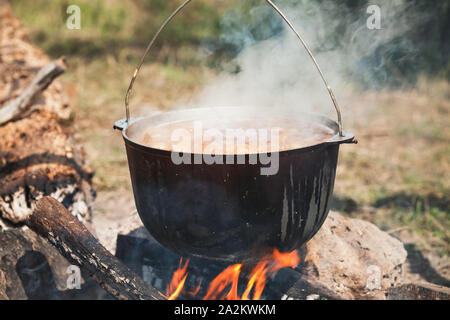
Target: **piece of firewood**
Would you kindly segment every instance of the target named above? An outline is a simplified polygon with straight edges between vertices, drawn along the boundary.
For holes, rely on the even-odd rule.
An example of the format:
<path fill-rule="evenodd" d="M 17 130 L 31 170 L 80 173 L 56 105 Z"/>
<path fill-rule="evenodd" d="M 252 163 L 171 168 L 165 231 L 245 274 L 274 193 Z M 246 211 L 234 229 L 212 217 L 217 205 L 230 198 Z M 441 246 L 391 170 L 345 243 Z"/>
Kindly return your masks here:
<path fill-rule="evenodd" d="M 391 288 L 388 289 L 387 298 L 389 300 L 450 300 L 450 288 L 426 282 L 420 282 L 414 284 L 412 283 L 404 284 L 400 286 Z"/>
<path fill-rule="evenodd" d="M 42 92 L 51 84 L 54 79 L 66 71 L 66 67 L 64 57 L 51 62 L 41 69 L 34 78 L 31 83 L 23 92 L 20 96 L 10 103 L 0 109 L 0 125 L 3 125 L 8 122 L 16 119 L 22 114 L 29 109 L 35 97 Z"/>
<path fill-rule="evenodd" d="M 118 299 L 127 300 L 161 300 L 166 298 L 160 292 L 147 284 L 137 275 L 103 247 L 95 237 L 89 232 L 85 226 L 69 213 L 67 209 L 60 203 L 51 197 L 46 197 L 37 201 L 35 210 L 26 221 L 26 225 L 39 234 L 47 238 L 61 253 L 65 257 L 72 263 L 80 267 L 97 282 L 109 293 Z"/>

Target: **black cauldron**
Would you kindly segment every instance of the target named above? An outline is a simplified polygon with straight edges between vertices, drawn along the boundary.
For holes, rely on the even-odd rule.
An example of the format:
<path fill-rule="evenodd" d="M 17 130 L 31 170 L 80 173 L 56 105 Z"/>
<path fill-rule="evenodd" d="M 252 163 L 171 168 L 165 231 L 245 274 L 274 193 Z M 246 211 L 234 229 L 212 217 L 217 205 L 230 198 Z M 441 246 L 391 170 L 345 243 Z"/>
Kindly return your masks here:
<path fill-rule="evenodd" d="M 242 165 L 235 158 L 232 164 L 194 164 L 194 154 L 189 154 L 191 164 L 175 164 L 171 157 L 171 151 L 154 149 L 135 141 L 144 129 L 166 123 L 209 117 L 236 119 L 244 112 L 264 117 L 283 116 L 283 111 L 260 108 L 230 108 L 191 109 L 168 112 L 134 121 L 123 131 L 135 200 L 138 212 L 145 226 L 162 245 L 182 255 L 190 255 L 223 260 L 240 260 L 258 257 L 275 248 L 283 252 L 294 250 L 307 241 L 317 232 L 325 220 L 330 208 L 340 144 L 354 142 L 354 136 L 347 132 L 340 136 L 337 123 L 322 116 L 300 113 L 295 116 L 328 127 L 336 134 L 333 138 L 305 148 L 279 152 L 279 169 L 276 175 L 261 175 L 262 164 L 249 164 L 249 154 Z M 291 113 L 284 115 L 292 117 Z"/>
<path fill-rule="evenodd" d="M 136 206 L 143 223 L 158 242 L 181 255 L 233 261 L 257 258 L 275 248 L 283 252 L 294 250 L 307 241 L 317 232 L 325 220 L 329 211 L 333 189 L 340 143 L 354 143 L 354 135 L 342 130 L 341 114 L 333 93 L 308 46 L 286 17 L 271 0 L 265 0 L 282 18 L 304 46 L 316 67 L 329 93 L 338 115 L 338 123 L 325 117 L 277 109 L 254 108 L 218 108 L 179 110 L 139 119 L 130 119 L 129 98 L 135 81 L 146 56 L 165 27 L 191 0 L 186 0 L 167 19 L 150 42 L 133 76 L 125 99 L 126 119 L 117 122 L 115 127 L 122 130 L 126 147 Z M 176 165 L 172 160 L 170 151 L 155 149 L 137 142 L 136 138 L 146 128 L 163 124 L 192 119 L 202 119 L 206 117 L 229 120 L 238 118 L 243 114 L 258 115 L 258 117 L 284 117 L 288 119 L 295 117 L 302 121 L 309 121 L 332 130 L 334 134 L 332 138 L 304 148 L 279 152 L 279 172 L 275 175 L 261 175 L 261 164 L 249 164 L 247 154 L 245 164 L 215 164 L 183 164 Z M 191 159 L 197 155 L 190 154 Z"/>

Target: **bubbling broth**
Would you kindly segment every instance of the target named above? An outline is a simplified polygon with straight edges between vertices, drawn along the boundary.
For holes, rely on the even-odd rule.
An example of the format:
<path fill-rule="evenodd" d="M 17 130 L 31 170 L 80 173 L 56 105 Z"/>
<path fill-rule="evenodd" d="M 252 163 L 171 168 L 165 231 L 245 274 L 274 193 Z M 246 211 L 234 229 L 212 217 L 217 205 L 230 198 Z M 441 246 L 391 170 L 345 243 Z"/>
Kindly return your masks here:
<path fill-rule="evenodd" d="M 282 118 L 260 119 L 256 118 L 250 119 L 216 119 L 186 120 L 161 124 L 156 126 L 148 127 L 134 137 L 135 142 L 157 149 L 178 152 L 214 154 L 246 154 L 292 150 L 313 145 L 329 139 L 335 135 L 331 129 L 323 125 L 314 122 Z"/>

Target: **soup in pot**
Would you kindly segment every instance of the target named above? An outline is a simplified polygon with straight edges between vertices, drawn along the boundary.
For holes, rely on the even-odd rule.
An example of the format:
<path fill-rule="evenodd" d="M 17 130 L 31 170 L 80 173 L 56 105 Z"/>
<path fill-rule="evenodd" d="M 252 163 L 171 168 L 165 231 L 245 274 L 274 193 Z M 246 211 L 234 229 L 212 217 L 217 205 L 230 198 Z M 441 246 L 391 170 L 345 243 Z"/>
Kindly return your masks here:
<path fill-rule="evenodd" d="M 215 154 L 249 154 L 291 150 L 314 145 L 332 138 L 335 134 L 330 128 L 315 122 L 289 119 L 283 118 L 259 119 L 255 117 L 254 119 L 216 119 L 188 120 L 166 123 L 146 128 L 134 138 L 135 142 L 157 149 L 177 152 Z"/>

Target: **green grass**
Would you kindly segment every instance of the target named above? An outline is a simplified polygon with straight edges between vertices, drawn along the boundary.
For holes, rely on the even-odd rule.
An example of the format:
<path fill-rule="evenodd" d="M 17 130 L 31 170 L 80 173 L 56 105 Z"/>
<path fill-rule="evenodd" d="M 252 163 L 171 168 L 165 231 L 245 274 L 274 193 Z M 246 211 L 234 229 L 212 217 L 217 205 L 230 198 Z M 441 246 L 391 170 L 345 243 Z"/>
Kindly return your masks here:
<path fill-rule="evenodd" d="M 94 0 L 77 0 L 73 1 L 63 0 L 54 0 L 50 1 L 40 0 L 29 1 L 13 0 L 10 2 L 15 12 L 19 13 L 26 26 L 32 30 L 32 38 L 41 45 L 42 48 L 51 55 L 57 55 L 77 53 L 87 56 L 93 56 L 105 51 L 107 43 L 123 41 L 132 26 L 126 2 L 111 0 L 106 1 Z M 69 30 L 66 26 L 66 21 L 69 16 L 65 11 L 69 5 L 78 5 L 81 10 L 81 30 Z"/>
<path fill-rule="evenodd" d="M 372 221 L 385 230 L 390 230 L 405 227 L 424 238 L 430 249 L 442 256 L 450 257 L 449 237 L 450 223 L 450 130 L 448 126 L 450 119 L 450 85 L 447 81 L 433 80 L 429 78 L 421 78 L 415 89 L 406 91 L 386 91 L 377 93 L 375 108 L 363 119 L 358 119 L 358 125 L 353 129 L 360 143 L 356 146 L 343 147 L 340 153 L 340 161 L 336 182 L 335 193 L 340 199 L 341 206 L 349 211 L 351 216 L 364 218 Z M 364 213 L 364 207 L 373 208 L 368 214 Z M 361 104 L 357 101 L 354 107 L 359 108 Z M 352 104 L 345 107 L 351 110 Z"/>
<path fill-rule="evenodd" d="M 110 0 L 32 0 L 12 0 L 11 4 L 14 10 L 23 20 L 26 26 L 32 30 L 32 39 L 42 47 L 50 56 L 55 57 L 62 55 L 72 56 L 77 55 L 84 58 L 96 58 L 109 54 L 119 55 L 123 48 L 143 47 L 152 37 L 162 23 L 181 1 L 173 0 L 136 0 L 132 1 Z M 172 21 L 161 37 L 159 45 L 164 44 L 173 48 L 188 45 L 194 45 L 217 37 L 220 32 L 220 18 L 226 6 L 218 6 L 208 1 L 194 1 L 185 11 Z M 66 10 L 69 5 L 79 5 L 81 12 L 81 30 L 70 30 L 66 28 L 66 21 L 68 17 Z M 185 53 L 179 56 L 184 57 Z"/>

